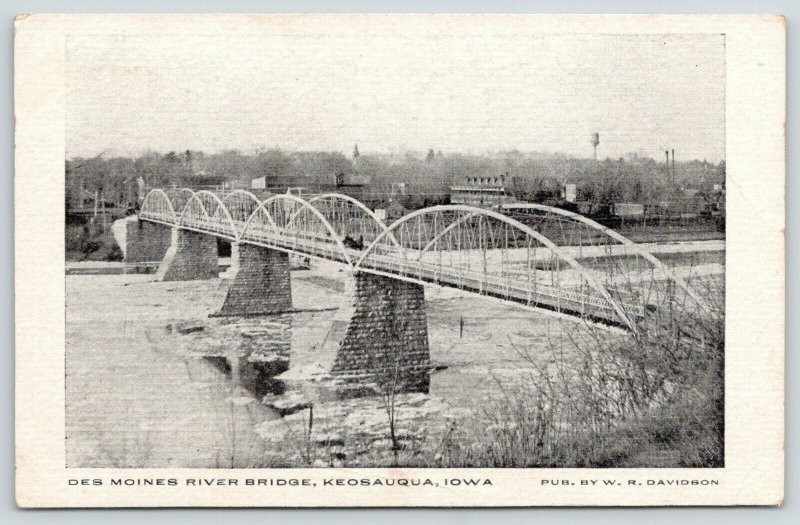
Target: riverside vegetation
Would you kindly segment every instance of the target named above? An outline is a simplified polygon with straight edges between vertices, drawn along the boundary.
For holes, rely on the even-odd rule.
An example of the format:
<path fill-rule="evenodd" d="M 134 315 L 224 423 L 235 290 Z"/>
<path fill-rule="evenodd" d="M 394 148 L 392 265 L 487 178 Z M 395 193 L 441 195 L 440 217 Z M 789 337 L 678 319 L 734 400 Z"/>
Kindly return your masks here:
<path fill-rule="evenodd" d="M 636 333 L 616 337 L 589 325 L 564 324 L 549 340 L 550 357 L 546 366 L 527 346 L 515 349 L 530 366 L 529 371 L 512 379 L 496 376 L 493 388 L 501 394 L 468 416 L 437 419 L 435 415 L 403 419 L 403 410 L 413 410 L 414 402 L 404 404 L 394 385 L 378 384 L 385 413 L 382 439 L 374 439 L 372 444 L 357 443 L 328 429 L 314 428 L 312 421 L 304 418 L 305 427 L 287 435 L 278 448 L 262 459 L 272 466 L 302 466 L 523 467 L 724 467 L 724 304 L 723 283 L 719 278 L 706 280 L 699 286 L 709 305 L 696 316 L 667 311 Z M 425 433 L 416 432 L 418 426 L 427 427 Z"/>

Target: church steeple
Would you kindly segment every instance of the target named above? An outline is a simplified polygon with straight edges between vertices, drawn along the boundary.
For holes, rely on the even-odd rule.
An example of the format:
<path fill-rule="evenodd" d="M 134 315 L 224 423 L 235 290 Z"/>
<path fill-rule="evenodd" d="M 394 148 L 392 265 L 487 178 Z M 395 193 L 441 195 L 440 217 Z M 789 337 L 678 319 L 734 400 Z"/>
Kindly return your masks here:
<path fill-rule="evenodd" d="M 358 158 L 360 154 L 358 149 L 357 142 L 354 147 L 353 154 L 353 159 L 354 159 Z"/>

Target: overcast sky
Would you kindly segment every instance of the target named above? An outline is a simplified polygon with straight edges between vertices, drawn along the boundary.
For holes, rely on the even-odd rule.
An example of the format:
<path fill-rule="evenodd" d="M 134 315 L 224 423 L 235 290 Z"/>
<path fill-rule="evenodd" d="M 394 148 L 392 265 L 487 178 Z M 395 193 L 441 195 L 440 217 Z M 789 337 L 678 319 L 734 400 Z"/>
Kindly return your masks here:
<path fill-rule="evenodd" d="M 562 152 L 583 157 L 591 157 L 590 132 L 600 133 L 599 156 L 619 157 L 631 151 L 661 159 L 666 148 L 675 148 L 678 160 L 724 158 L 725 49 L 723 35 L 553 35 L 465 37 L 446 35 L 425 37 L 341 35 L 331 36 L 264 35 L 258 38 L 199 36 L 177 38 L 88 36 L 70 37 L 67 48 L 67 157 L 107 154 L 138 154 L 146 150 L 166 151 L 276 148 L 350 152 L 357 141 L 361 152 L 396 152 L 404 150 L 476 153 L 503 150 Z"/>

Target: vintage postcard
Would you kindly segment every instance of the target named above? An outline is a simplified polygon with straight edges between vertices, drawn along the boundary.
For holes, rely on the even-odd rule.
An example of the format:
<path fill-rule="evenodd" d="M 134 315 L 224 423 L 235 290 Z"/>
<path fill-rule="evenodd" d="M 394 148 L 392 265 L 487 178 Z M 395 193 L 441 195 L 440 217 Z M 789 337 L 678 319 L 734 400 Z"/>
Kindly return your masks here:
<path fill-rule="evenodd" d="M 15 22 L 16 499 L 22 507 L 253 506 L 275 507 L 657 505 L 779 505 L 783 500 L 785 25 L 781 16 L 353 15 L 20 15 Z"/>

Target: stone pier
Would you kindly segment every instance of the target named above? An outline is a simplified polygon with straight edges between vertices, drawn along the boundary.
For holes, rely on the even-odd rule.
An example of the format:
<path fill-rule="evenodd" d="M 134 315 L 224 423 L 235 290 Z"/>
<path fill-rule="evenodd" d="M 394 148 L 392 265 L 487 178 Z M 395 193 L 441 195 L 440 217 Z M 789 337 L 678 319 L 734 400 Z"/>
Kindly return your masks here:
<path fill-rule="evenodd" d="M 292 300 L 289 254 L 273 249 L 247 244 L 233 244 L 232 249 L 232 266 L 227 277 L 220 286 L 218 311 L 213 316 L 241 316 L 273 314 L 293 311 Z"/>
<path fill-rule="evenodd" d="M 157 273 L 157 279 L 164 281 L 179 281 L 212 279 L 219 276 L 219 260 L 216 236 L 182 229 L 172 229 L 172 242 L 163 259 Z"/>
<path fill-rule="evenodd" d="M 338 350 L 331 372 L 333 376 L 342 380 L 355 391 L 359 389 L 371 389 L 380 392 L 428 392 L 429 386 L 430 360 L 427 330 L 427 320 L 423 287 L 417 284 L 382 276 L 360 272 L 355 275 L 354 311 Z"/>
<path fill-rule="evenodd" d="M 150 263 L 162 261 L 171 244 L 172 235 L 171 227 L 147 221 L 142 221 L 132 217 L 124 219 L 124 261 L 128 263 Z"/>

